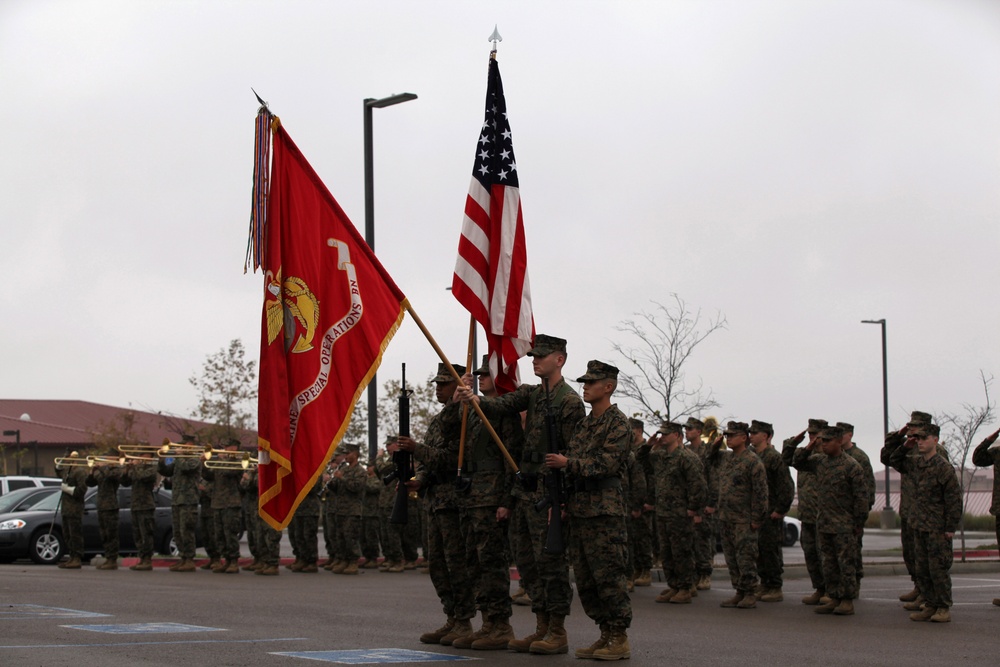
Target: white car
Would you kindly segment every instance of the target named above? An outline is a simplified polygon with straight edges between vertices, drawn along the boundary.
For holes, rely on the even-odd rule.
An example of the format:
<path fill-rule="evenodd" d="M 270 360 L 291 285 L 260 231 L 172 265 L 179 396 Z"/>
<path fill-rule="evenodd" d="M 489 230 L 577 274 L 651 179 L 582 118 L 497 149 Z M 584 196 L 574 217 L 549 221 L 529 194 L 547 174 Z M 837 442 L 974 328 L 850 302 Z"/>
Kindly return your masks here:
<path fill-rule="evenodd" d="M 15 490 L 27 488 L 34 488 L 46 486 L 60 486 L 61 480 L 57 478 L 43 477 L 19 476 L 0 476 L 0 496 Z"/>

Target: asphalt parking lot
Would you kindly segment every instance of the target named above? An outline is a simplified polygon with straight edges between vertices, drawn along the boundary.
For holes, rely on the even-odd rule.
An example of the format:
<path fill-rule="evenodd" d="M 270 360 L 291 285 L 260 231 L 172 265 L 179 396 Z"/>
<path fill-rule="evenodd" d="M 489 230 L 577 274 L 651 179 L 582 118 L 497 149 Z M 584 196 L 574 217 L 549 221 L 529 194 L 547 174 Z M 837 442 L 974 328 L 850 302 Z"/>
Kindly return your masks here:
<path fill-rule="evenodd" d="M 572 651 L 568 656 L 543 657 L 503 652 L 476 652 L 419 644 L 418 634 L 438 626 L 443 619 L 428 576 L 412 571 L 394 575 L 367 570 L 354 577 L 283 572 L 279 577 L 170 572 L 160 567 L 151 572 L 79 570 L 71 571 L 28 564 L 0 565 L 0 665 L 22 666 L 189 665 L 308 665 L 324 659 L 329 664 L 412 664 L 418 661 L 477 659 L 492 665 L 574 661 L 572 650 L 595 639 L 598 631 L 576 602 L 567 623 Z M 910 587 L 906 576 L 867 576 L 855 617 L 818 616 L 797 600 L 810 591 L 805 578 L 786 581 L 786 601 L 749 610 L 721 609 L 718 602 L 732 594 L 722 572 L 717 570 L 712 591 L 702 592 L 692 605 L 655 604 L 653 600 L 661 586 L 638 589 L 633 596 L 634 620 L 630 633 L 633 664 L 727 665 L 824 664 L 866 665 L 925 664 L 937 661 L 976 665 L 996 663 L 1000 609 L 990 602 L 1000 594 L 1000 562 L 976 563 L 976 571 L 955 575 L 953 623 L 945 625 L 913 623 L 895 598 Z M 516 607 L 512 622 L 519 637 L 533 628 L 533 617 L 527 607 Z"/>

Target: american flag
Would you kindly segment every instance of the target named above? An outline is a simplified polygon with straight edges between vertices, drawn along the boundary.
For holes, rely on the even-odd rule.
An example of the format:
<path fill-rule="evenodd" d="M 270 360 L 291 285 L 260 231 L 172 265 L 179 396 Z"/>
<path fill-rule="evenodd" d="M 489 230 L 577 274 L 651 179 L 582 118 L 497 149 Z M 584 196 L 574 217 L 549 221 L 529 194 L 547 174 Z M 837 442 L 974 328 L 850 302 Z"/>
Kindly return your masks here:
<path fill-rule="evenodd" d="M 524 233 L 518 183 L 518 177 L 500 72 L 496 59 L 491 54 L 485 109 L 485 118 L 479 138 L 470 188 L 466 201 L 464 218 L 452 288 L 453 294 L 487 332 L 491 376 L 500 394 L 515 390 L 519 383 L 517 361 L 531 349 L 535 333 L 531 304 Z"/>

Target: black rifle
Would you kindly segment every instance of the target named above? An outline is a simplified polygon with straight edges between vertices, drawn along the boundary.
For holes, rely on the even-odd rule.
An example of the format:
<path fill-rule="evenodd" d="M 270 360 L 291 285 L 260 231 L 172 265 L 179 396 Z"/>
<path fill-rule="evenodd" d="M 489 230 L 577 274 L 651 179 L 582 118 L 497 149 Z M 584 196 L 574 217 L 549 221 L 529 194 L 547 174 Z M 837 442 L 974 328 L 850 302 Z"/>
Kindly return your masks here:
<path fill-rule="evenodd" d="M 561 508 L 564 498 L 563 470 L 553 468 L 544 476 L 546 491 L 546 495 L 536 506 L 536 510 L 541 511 L 550 510 L 549 520 L 546 541 L 544 548 L 545 553 L 557 555 L 566 551 L 562 536 L 562 527 Z M 552 409 L 549 388 L 547 379 L 543 378 L 543 386 L 545 394 L 545 422 L 548 445 L 547 453 L 559 454 L 559 439 L 555 416 Z"/>
<path fill-rule="evenodd" d="M 412 453 L 398 449 L 391 455 L 396 468 L 394 476 L 397 484 L 395 501 L 388 521 L 392 524 L 408 524 L 408 491 L 406 484 L 414 475 L 414 467 Z M 410 433 L 409 422 L 409 404 L 410 392 L 406 389 L 405 370 L 405 362 L 402 366 L 402 379 L 399 398 L 399 435 L 408 437 Z"/>

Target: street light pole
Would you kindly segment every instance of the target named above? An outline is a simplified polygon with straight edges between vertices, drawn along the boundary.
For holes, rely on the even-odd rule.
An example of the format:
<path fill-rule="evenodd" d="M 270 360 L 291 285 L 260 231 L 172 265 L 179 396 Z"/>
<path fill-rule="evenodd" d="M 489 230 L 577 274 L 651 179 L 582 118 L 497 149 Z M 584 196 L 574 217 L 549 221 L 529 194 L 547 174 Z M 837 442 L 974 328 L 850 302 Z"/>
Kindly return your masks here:
<path fill-rule="evenodd" d="M 367 98 L 363 100 L 364 156 L 365 198 L 365 240 L 373 252 L 375 248 L 373 174 L 373 154 L 372 109 L 386 107 L 417 99 L 417 94 L 403 93 L 379 99 Z M 377 455 L 378 447 L 377 388 L 376 376 L 374 373 L 367 388 L 368 404 L 368 439 L 369 463 L 373 464 Z"/>
<path fill-rule="evenodd" d="M 16 436 L 16 451 L 20 454 L 20 438 L 21 432 L 19 428 L 14 430 L 3 430 L 3 436 Z M 21 456 L 17 455 L 17 474 L 21 475 L 20 462 Z M 4 474 L 6 474 L 6 453 L 4 456 Z"/>
<path fill-rule="evenodd" d="M 862 323 L 877 324 L 881 325 L 882 345 L 882 368 L 883 390 L 883 438 L 888 432 L 888 394 L 887 371 L 887 351 L 886 320 L 884 318 L 877 320 L 863 320 Z M 890 475 L 889 466 L 885 466 L 884 477 L 885 504 L 881 518 L 882 529 L 895 528 L 895 522 L 890 501 Z"/>

